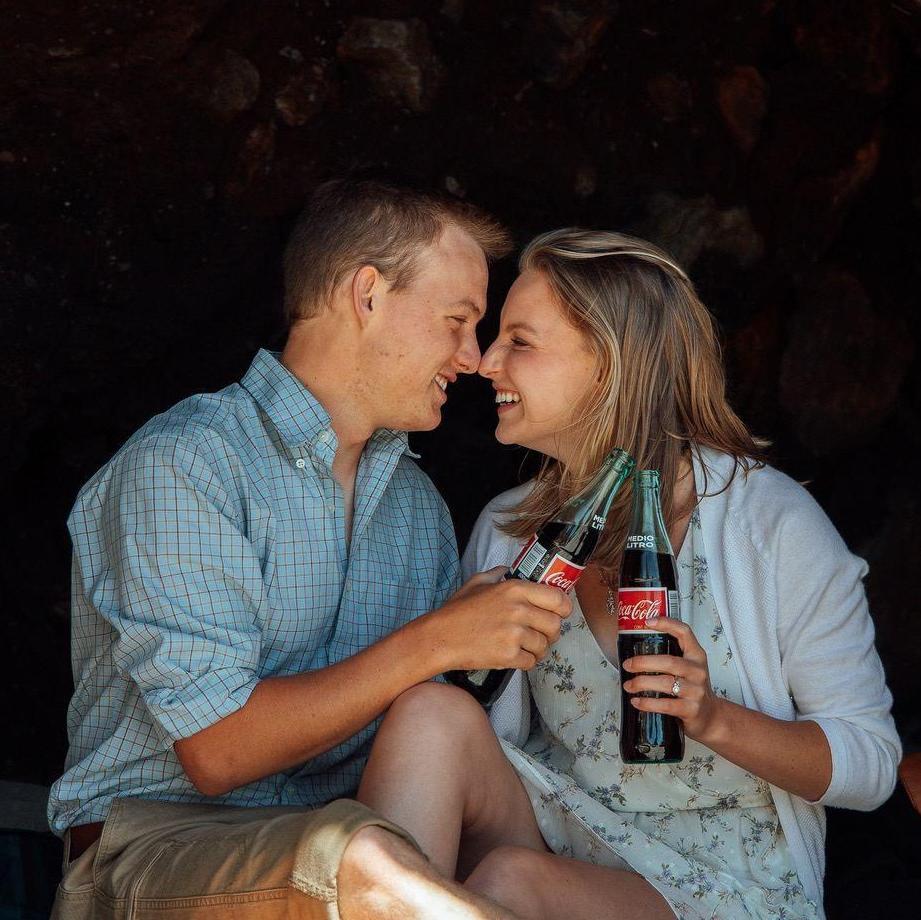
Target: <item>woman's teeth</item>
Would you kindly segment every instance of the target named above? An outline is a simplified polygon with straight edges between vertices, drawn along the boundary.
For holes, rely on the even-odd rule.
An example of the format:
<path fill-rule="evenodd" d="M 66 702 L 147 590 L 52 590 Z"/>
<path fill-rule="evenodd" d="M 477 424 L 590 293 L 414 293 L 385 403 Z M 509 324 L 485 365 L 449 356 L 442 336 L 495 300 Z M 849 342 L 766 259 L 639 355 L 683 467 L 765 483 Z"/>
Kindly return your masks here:
<path fill-rule="evenodd" d="M 441 375 L 436 375 L 434 379 L 436 383 L 443 391 L 447 391 L 446 390 L 448 383 L 448 379 Z"/>
<path fill-rule="evenodd" d="M 495 401 L 497 404 L 506 403 L 518 403 L 520 400 L 520 396 L 517 392 L 509 391 L 496 391 Z"/>

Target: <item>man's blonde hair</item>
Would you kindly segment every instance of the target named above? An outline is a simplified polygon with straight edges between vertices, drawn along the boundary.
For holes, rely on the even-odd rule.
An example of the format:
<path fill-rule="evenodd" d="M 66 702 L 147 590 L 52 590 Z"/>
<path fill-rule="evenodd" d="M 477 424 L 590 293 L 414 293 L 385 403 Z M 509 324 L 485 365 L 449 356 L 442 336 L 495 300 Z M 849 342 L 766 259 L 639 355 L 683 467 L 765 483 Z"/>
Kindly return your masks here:
<path fill-rule="evenodd" d="M 511 239 L 507 231 L 496 219 L 469 203 L 436 193 L 399 188 L 373 181 L 332 180 L 317 188 L 299 217 L 284 253 L 284 310 L 288 324 L 316 315 L 327 306 L 334 290 L 348 274 L 366 265 L 375 266 L 393 290 L 405 289 L 414 279 L 422 250 L 438 241 L 446 226 L 453 225 L 469 234 L 480 247 L 489 261 L 501 258 L 511 250 Z"/>
<path fill-rule="evenodd" d="M 766 442 L 754 438 L 728 403 L 721 352 L 714 319 L 699 298 L 685 271 L 665 252 L 651 243 L 619 233 L 566 228 L 539 235 L 524 250 L 519 261 L 520 271 L 535 270 L 546 279 L 567 321 L 583 333 L 596 358 L 596 382 L 573 413 L 574 424 L 559 437 L 572 439 L 571 460 L 567 467 L 547 457 L 538 475 L 534 488 L 514 511 L 514 518 L 502 527 L 513 536 L 527 537 L 587 483 L 612 448 L 621 446 L 635 457 L 638 469 L 657 469 L 661 471 L 663 513 L 669 525 L 691 509 L 674 507 L 673 492 L 683 456 L 692 442 L 733 455 L 743 471 L 763 464 Z M 616 582 L 628 525 L 632 488 L 618 494 L 595 558 L 611 584 Z"/>

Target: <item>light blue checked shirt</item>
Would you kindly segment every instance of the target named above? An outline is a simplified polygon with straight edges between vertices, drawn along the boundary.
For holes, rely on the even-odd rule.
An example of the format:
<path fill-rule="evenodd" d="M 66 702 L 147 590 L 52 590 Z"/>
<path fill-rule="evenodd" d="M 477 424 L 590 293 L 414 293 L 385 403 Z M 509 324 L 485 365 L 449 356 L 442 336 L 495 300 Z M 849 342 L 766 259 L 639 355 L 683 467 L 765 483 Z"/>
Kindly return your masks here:
<path fill-rule="evenodd" d="M 74 548 L 72 580 L 72 646 L 75 692 L 68 711 L 69 750 L 64 774 L 50 790 L 49 823 L 59 835 L 69 826 L 105 819 L 113 798 L 127 796 L 183 802 L 213 802 L 245 806 L 318 805 L 356 790 L 377 723 L 302 766 L 209 799 L 197 792 L 183 771 L 171 745 L 242 708 L 259 679 L 322 668 L 353 655 L 443 601 L 457 586 L 459 560 L 448 509 L 428 478 L 411 459 L 405 433 L 380 429 L 367 444 L 357 473 L 351 546 L 346 542 L 343 496 L 330 471 L 338 442 L 324 408 L 270 352 L 260 351 L 240 384 L 188 399 L 143 426 L 81 491 L 68 522 Z"/>

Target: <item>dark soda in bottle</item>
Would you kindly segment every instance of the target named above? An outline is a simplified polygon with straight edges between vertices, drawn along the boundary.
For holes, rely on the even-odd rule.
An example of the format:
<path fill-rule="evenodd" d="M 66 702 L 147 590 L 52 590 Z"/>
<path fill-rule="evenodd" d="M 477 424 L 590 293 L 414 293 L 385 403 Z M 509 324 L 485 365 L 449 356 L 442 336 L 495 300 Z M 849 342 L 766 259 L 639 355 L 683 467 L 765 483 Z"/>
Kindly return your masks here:
<path fill-rule="evenodd" d="M 640 470 L 635 473 L 633 511 L 622 563 L 618 593 L 618 662 L 640 655 L 682 655 L 677 640 L 668 634 L 646 628 L 646 619 L 656 616 L 680 617 L 676 563 L 662 515 L 658 470 Z M 670 715 L 637 710 L 629 702 L 630 695 L 621 686 L 621 758 L 627 764 L 677 763 L 684 758 L 684 733 L 680 720 Z M 643 696 L 660 697 L 665 694 L 644 690 Z M 633 675 L 621 671 L 622 684 Z"/>

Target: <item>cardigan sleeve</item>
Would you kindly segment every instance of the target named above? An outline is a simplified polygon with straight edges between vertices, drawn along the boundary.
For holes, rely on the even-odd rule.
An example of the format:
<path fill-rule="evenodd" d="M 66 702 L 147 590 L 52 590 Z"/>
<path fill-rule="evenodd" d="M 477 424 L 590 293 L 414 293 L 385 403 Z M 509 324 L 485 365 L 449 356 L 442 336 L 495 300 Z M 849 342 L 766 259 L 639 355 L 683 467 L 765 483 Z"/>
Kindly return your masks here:
<path fill-rule="evenodd" d="M 504 496 L 498 496 L 485 507 L 474 526 L 461 562 L 463 577 L 465 581 L 478 572 L 500 565 L 508 565 L 512 560 L 516 544 L 512 538 L 500 532 L 495 525 L 497 512 Z M 500 697 L 494 702 L 489 713 L 490 721 L 497 736 L 519 747 L 523 745 L 529 733 L 530 715 L 530 702 L 528 682 L 523 671 L 517 670 Z"/>
<path fill-rule="evenodd" d="M 901 748 L 890 711 L 892 699 L 874 642 L 874 631 L 863 583 L 868 568 L 865 561 L 850 553 L 832 523 L 811 496 L 798 488 L 798 498 L 779 520 L 779 532 L 775 535 L 778 563 L 775 574 L 778 597 L 778 635 L 783 675 L 800 719 L 814 720 L 827 736 L 832 758 L 832 777 L 828 788 L 817 804 L 871 811 L 884 802 L 893 791 Z"/>

